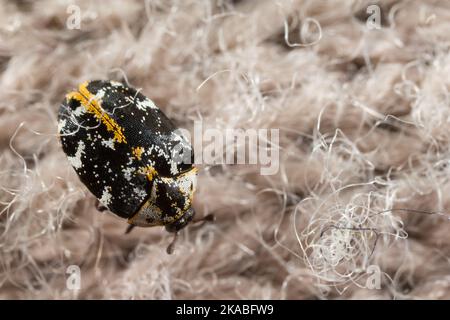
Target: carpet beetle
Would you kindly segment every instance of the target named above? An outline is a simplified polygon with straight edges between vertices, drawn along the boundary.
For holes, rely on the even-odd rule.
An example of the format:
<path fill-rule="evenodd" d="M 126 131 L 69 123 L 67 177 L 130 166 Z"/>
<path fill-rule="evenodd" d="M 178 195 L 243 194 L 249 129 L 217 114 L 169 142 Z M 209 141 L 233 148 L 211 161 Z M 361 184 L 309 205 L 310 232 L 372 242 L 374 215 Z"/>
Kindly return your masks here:
<path fill-rule="evenodd" d="M 127 233 L 135 226 L 142 227 L 165 226 L 166 230 L 175 234 L 174 239 L 168 249 L 169 254 L 173 249 L 173 245 L 176 239 L 177 232 L 193 220 L 195 212 L 192 206 L 193 196 L 196 188 L 197 168 L 193 165 L 194 153 L 191 145 L 170 120 L 152 101 L 135 89 L 122 83 L 111 81 L 96 80 L 85 82 L 79 85 L 78 90 L 68 93 L 59 110 L 58 119 L 58 128 L 62 147 L 69 161 L 81 180 L 103 206 L 115 214 L 128 220 L 129 226 Z M 212 220 L 210 215 L 200 220 Z"/>

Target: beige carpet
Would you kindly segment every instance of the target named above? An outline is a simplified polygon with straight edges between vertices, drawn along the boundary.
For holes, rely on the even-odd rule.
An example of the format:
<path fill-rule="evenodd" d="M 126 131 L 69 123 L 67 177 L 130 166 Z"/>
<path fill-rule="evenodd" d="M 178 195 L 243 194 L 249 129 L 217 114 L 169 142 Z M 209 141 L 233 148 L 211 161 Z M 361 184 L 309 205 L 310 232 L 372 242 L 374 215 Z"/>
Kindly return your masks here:
<path fill-rule="evenodd" d="M 450 180 L 450 1 L 333 1 L 267 0 L 43 1 L 0 1 L 0 298 L 89 299 L 368 299 L 450 298 Z M 109 79 L 129 82 L 153 100 L 176 124 L 193 131 L 194 121 L 202 120 L 204 128 L 279 129 L 279 171 L 274 175 L 260 175 L 260 165 L 201 165 L 194 204 L 199 217 L 214 212 L 217 221 L 202 228 L 190 227 L 182 232 L 173 256 L 165 253 L 172 236 L 161 228 L 137 229 L 125 236 L 126 222 L 109 213 L 95 210 L 95 199 L 79 181 L 62 150 L 57 137 L 57 111 L 65 94 L 84 80 Z M 81 279 L 79 291 L 72 286 L 71 266 L 79 266 Z M 366 8 L 373 3 L 379 5 L 381 29 L 376 28 L 377 7 Z M 81 29 L 73 29 L 79 11 Z"/>

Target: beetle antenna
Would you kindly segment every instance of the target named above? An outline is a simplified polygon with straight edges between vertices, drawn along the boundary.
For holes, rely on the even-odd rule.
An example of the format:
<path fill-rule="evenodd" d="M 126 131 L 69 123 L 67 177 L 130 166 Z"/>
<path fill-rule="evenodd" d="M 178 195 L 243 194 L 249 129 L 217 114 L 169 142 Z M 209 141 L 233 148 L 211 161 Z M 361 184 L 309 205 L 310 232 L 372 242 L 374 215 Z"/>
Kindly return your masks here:
<path fill-rule="evenodd" d="M 129 226 L 128 224 L 127 230 L 126 228 L 125 234 L 127 234 L 131 232 L 135 226 L 135 225 L 130 224 Z"/>
<path fill-rule="evenodd" d="M 175 232 L 174 235 L 172 242 L 169 244 L 166 250 L 167 254 L 172 254 L 174 251 L 175 244 L 177 240 L 178 234 L 178 232 Z"/>
<path fill-rule="evenodd" d="M 200 227 L 204 225 L 206 223 L 210 222 L 214 222 L 216 219 L 214 214 L 209 214 L 201 218 L 197 219 L 193 219 L 191 223 L 197 223 L 201 222 L 202 223 L 198 226 Z"/>

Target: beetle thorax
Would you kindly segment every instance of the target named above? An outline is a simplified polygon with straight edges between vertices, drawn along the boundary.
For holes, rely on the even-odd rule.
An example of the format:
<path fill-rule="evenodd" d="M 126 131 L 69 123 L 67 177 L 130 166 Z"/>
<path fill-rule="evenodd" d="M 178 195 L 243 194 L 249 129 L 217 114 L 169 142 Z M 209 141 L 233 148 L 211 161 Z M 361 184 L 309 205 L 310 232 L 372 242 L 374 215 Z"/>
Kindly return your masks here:
<path fill-rule="evenodd" d="M 173 223 L 180 219 L 191 209 L 194 193 L 196 188 L 197 174 L 197 168 L 192 169 L 175 177 L 162 177 L 156 176 L 152 185 L 150 196 L 146 202 L 142 206 L 136 214 L 129 219 L 129 223 L 137 226 L 148 227 L 158 225 L 168 225 Z"/>

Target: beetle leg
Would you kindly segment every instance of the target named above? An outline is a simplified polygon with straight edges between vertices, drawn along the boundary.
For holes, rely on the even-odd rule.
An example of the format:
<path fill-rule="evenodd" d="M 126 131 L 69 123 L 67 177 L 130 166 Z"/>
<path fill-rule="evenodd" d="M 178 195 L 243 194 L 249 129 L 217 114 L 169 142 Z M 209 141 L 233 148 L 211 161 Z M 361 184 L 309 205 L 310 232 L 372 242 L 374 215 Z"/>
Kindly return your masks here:
<path fill-rule="evenodd" d="M 108 210 L 108 208 L 102 204 L 100 202 L 98 199 L 96 199 L 95 206 L 98 211 L 101 212 Z"/>
<path fill-rule="evenodd" d="M 135 226 L 135 225 L 130 224 L 130 226 L 129 224 L 126 230 L 125 233 L 126 234 L 130 233 Z"/>
<path fill-rule="evenodd" d="M 168 246 L 166 250 L 167 254 L 172 254 L 174 251 L 175 244 L 177 240 L 178 234 L 178 232 L 177 232 L 173 234 L 175 235 L 174 236 L 172 241 Z"/>
<path fill-rule="evenodd" d="M 209 214 L 201 218 L 197 219 L 193 219 L 191 223 L 197 223 L 201 222 L 202 223 L 198 226 L 201 227 L 206 223 L 209 222 L 214 222 L 215 220 L 216 219 L 214 214 Z"/>

